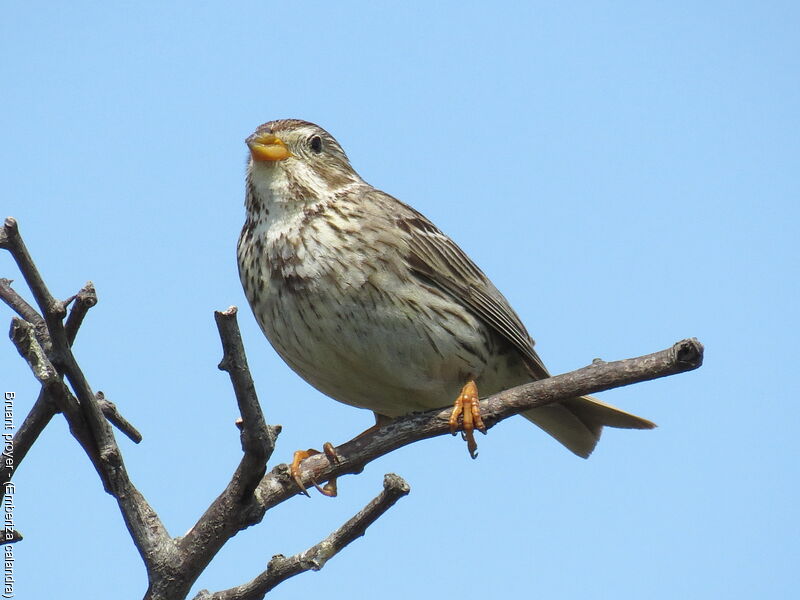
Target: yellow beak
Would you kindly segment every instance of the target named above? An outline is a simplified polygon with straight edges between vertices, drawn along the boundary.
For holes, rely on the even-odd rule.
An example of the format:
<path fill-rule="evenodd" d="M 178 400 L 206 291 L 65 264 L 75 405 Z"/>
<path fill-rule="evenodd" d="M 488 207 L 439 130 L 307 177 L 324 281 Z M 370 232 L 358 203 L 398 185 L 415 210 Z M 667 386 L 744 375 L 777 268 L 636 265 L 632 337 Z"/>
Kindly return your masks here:
<path fill-rule="evenodd" d="M 293 156 L 281 139 L 270 133 L 256 133 L 247 138 L 246 143 L 250 150 L 251 155 L 254 161 L 278 161 L 286 159 Z"/>

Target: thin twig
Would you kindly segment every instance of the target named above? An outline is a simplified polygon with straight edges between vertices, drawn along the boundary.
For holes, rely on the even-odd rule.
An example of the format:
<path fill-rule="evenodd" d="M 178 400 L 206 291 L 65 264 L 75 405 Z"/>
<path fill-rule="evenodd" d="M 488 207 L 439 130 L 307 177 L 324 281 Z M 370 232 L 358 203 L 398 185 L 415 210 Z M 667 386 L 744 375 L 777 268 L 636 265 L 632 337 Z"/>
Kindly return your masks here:
<path fill-rule="evenodd" d="M 275 428 L 267 426 L 249 369 L 237 321 L 237 307 L 231 307 L 224 311 L 215 311 L 214 315 L 223 348 L 223 358 L 219 365 L 219 369 L 226 371 L 230 377 L 237 401 L 241 417 L 241 442 L 243 451 L 248 460 L 249 471 L 242 474 L 242 484 L 246 488 L 244 493 L 251 493 L 265 472 L 267 461 L 273 453 L 277 434 Z"/>
<path fill-rule="evenodd" d="M 139 444 L 142 440 L 142 435 L 131 423 L 120 414 L 115 404 L 104 397 L 103 391 L 97 391 L 96 398 L 103 414 L 109 422 L 113 425 L 135 443 Z"/>
<path fill-rule="evenodd" d="M 93 284 L 90 280 L 74 297 L 74 301 L 71 308 L 65 324 L 66 335 L 70 346 L 73 344 L 78 330 L 82 324 L 83 320 L 89 309 L 97 304 L 97 295 Z"/>
<path fill-rule="evenodd" d="M 16 262 L 38 305 L 47 326 L 53 348 L 51 361 L 55 367 L 66 375 L 75 391 L 88 424 L 96 439 L 98 450 L 102 456 L 110 456 L 118 452 L 112 433 L 86 380 L 71 351 L 69 338 L 62 320 L 65 316 L 67 303 L 56 300 L 51 294 L 32 259 L 20 234 L 16 220 L 10 217 L 5 220 L 4 227 L 0 235 L 0 246 L 8 249 Z"/>
<path fill-rule="evenodd" d="M 379 518 L 401 498 L 409 493 L 410 487 L 402 478 L 394 474 L 387 474 L 384 478 L 383 491 L 352 518 L 323 540 L 305 551 L 289 557 L 277 555 L 270 560 L 266 570 L 247 583 L 227 590 L 210 593 L 206 590 L 199 592 L 193 600 L 260 600 L 274 587 L 293 576 L 310 570 L 319 571 L 327 561 L 356 539 L 364 534 L 367 528 Z"/>
<path fill-rule="evenodd" d="M 0 298 L 21 317 L 32 324 L 36 325 L 39 322 L 43 323 L 43 319 L 39 313 L 11 287 L 13 280 L 6 278 L 0 278 Z"/>
<path fill-rule="evenodd" d="M 223 358 L 219 365 L 220 369 L 229 373 L 241 416 L 240 433 L 243 456 L 234 474 L 225 489 L 212 503 L 185 536 L 176 540 L 178 548 L 185 558 L 185 594 L 208 563 L 231 537 L 246 527 L 260 522 L 264 514 L 260 504 L 252 494 L 266 473 L 266 464 L 273 452 L 276 438 L 280 431 L 280 426 L 267 426 L 248 366 L 237 321 L 237 310 L 235 306 L 223 311 L 215 311 L 215 318 L 223 348 Z M 153 588 L 153 598 L 163 591 Z"/>
<path fill-rule="evenodd" d="M 5 248 L 9 250 L 34 297 L 52 334 L 51 322 L 47 317 L 62 319 L 66 311 L 64 303 L 57 301 L 49 292 L 25 245 L 20 236 L 17 222 L 12 216 L 5 219 L 4 226 L 0 233 L 0 248 Z"/>
<path fill-rule="evenodd" d="M 25 320 L 35 325 L 40 321 L 43 325 L 44 320 L 38 312 L 11 287 L 13 280 L 6 278 L 0 278 L 0 298 L 21 317 Z"/>
<path fill-rule="evenodd" d="M 77 401 L 72 395 L 60 376 L 45 354 L 33 330 L 33 326 L 26 321 L 16 318 L 12 320 L 10 337 L 16 348 L 29 365 L 42 386 L 39 397 L 49 399 L 58 411 L 63 412 L 67 419 L 71 432 L 86 452 L 96 469 L 102 481 L 105 481 L 106 475 L 90 431 L 87 428 Z M 4 473 L 5 481 L 10 479 L 33 441 L 33 435 L 38 435 L 41 430 L 34 430 L 29 434 L 21 429 L 14 438 L 14 465 Z M 33 427 L 37 425 L 29 423 L 27 417 L 22 427 Z M 20 447 L 15 446 L 19 437 Z"/>
<path fill-rule="evenodd" d="M 0 474 L 0 484 L 4 484 L 11 480 L 16 470 L 24 459 L 33 444 L 58 410 L 48 395 L 41 391 L 34 405 L 15 433 L 13 440 L 14 456 L 13 461 L 4 461 Z M 11 287 L 12 280 L 5 278 L 0 278 L 0 297 L 4 302 L 33 327 L 41 350 L 46 355 L 51 348 L 51 344 L 45 321 L 40 314 Z M 10 334 L 13 339 L 14 331 L 13 322 Z M 1 495 L 5 498 L 5 486 Z M 0 236 L 5 236 L 4 229 Z M 30 346 L 30 342 L 26 342 L 26 346 Z M 23 335 L 20 330 L 18 334 Z"/>
<path fill-rule="evenodd" d="M 10 481 L 14 474 L 41 433 L 59 410 L 58 405 L 52 395 L 46 392 L 44 384 L 37 399 L 15 434 L 13 440 L 14 460 L 9 463 L 4 463 L 0 472 L 0 484 Z M 35 328 L 37 338 L 45 355 L 53 348 L 45 321 L 38 312 L 16 293 L 10 286 L 11 281 L 0 277 L 0 295 L 3 300 Z M 74 342 L 78 330 L 87 311 L 96 304 L 97 300 L 93 285 L 89 282 L 76 295 L 65 327 L 70 345 Z M 73 417 L 77 416 L 82 419 L 77 401 L 72 394 L 64 395 L 62 389 L 57 389 L 56 394 L 67 404 L 73 407 Z M 82 444 L 88 452 L 89 433 L 84 427 L 81 434 L 73 430 L 73 434 L 82 438 Z M 95 455 L 94 464 L 98 466 Z"/>
<path fill-rule="evenodd" d="M 30 323 L 35 327 L 40 343 L 47 353 L 50 349 L 50 341 L 47 332 L 46 324 L 42 316 L 11 287 L 12 280 L 5 278 L 0 278 L 0 298 L 21 317 Z"/>

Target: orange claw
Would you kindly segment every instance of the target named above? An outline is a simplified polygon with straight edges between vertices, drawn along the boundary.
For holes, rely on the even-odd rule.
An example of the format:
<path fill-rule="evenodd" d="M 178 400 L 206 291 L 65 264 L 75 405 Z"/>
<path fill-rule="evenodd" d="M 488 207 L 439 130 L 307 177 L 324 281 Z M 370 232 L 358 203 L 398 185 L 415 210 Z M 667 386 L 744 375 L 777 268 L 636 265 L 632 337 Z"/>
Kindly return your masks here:
<path fill-rule="evenodd" d="M 304 450 L 299 450 L 294 453 L 292 462 L 290 466 L 290 474 L 302 493 L 307 496 L 311 497 L 306 490 L 306 486 L 303 484 L 300 472 L 300 464 L 304 459 L 314 455 L 319 454 L 319 451 L 312 449 Z"/>
<path fill-rule="evenodd" d="M 319 450 L 311 449 L 306 450 L 299 450 L 294 453 L 292 462 L 290 466 L 290 473 L 292 478 L 303 494 L 310 496 L 307 491 L 305 485 L 302 480 L 300 468 L 300 463 L 308 457 L 320 454 Z M 315 481 L 312 474 L 311 481 L 315 488 L 322 494 L 329 497 L 335 497 L 337 494 L 337 489 L 336 478 L 332 478 L 322 487 Z M 326 455 L 331 462 L 338 463 L 338 458 L 332 445 L 330 442 L 326 442 L 323 447 Z"/>
<path fill-rule="evenodd" d="M 321 488 L 316 482 L 313 482 L 317 490 L 322 494 L 328 497 L 336 497 L 338 492 L 337 487 L 337 478 L 333 477 Z"/>
<path fill-rule="evenodd" d="M 450 431 L 454 436 L 458 428 L 459 416 L 462 416 L 462 438 L 467 441 L 468 451 L 473 459 L 477 457 L 477 444 L 474 438 L 474 430 L 477 429 L 485 434 L 486 428 L 482 420 L 480 413 L 479 399 L 477 386 L 474 380 L 469 380 L 464 386 L 454 403 L 454 407 L 449 420 Z"/>
<path fill-rule="evenodd" d="M 339 464 L 340 460 L 337 454 L 335 449 L 331 443 L 332 442 L 325 442 L 323 445 L 323 451 L 328 459 L 332 464 Z"/>

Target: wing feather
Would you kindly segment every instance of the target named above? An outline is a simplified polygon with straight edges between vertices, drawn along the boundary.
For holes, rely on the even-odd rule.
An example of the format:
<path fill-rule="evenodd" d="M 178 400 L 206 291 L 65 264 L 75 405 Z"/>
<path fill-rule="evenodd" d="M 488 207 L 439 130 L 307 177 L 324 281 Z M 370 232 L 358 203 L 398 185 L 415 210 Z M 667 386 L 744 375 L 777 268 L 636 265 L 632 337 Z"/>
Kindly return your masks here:
<path fill-rule="evenodd" d="M 402 203 L 408 214 L 396 216 L 396 223 L 406 234 L 409 251 L 408 265 L 416 274 L 446 293 L 466 308 L 520 352 L 534 377 L 542 378 L 550 375 L 533 347 L 534 342 L 516 313 L 506 299 L 461 248 L 420 213 Z"/>

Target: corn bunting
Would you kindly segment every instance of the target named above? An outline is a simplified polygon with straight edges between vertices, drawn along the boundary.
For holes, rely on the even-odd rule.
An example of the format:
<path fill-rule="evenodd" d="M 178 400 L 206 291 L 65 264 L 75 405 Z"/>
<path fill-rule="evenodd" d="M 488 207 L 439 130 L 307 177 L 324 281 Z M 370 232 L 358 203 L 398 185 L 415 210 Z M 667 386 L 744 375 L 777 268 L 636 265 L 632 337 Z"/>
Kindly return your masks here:
<path fill-rule="evenodd" d="M 246 220 L 238 244 L 238 265 L 244 291 L 261 329 L 282 359 L 306 381 L 335 400 L 375 412 L 377 423 L 416 411 L 442 407 L 457 398 L 450 425 L 455 430 L 460 415 L 471 455 L 476 455 L 472 429 L 483 427 L 477 403 L 479 391 L 484 396 L 549 376 L 524 325 L 506 299 L 458 245 L 415 209 L 366 183 L 354 170 L 341 146 L 326 130 L 306 121 L 288 119 L 263 123 L 246 141 L 250 151 L 246 183 Z M 655 427 L 651 422 L 585 395 L 525 412 L 526 417 L 579 456 L 588 457 L 598 441 L 603 426 L 643 429 Z M 293 472 L 296 476 L 299 460 L 296 456 Z"/>

